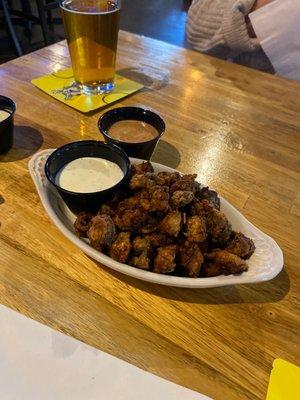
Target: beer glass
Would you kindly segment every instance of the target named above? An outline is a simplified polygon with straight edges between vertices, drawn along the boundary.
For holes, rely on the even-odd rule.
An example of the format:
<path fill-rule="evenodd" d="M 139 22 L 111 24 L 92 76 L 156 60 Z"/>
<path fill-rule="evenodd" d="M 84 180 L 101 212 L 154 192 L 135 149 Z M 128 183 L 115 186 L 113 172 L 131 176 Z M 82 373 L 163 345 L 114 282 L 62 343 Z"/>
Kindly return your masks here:
<path fill-rule="evenodd" d="M 60 5 L 62 13 L 66 37 L 67 41 L 75 80 L 80 86 L 85 94 L 89 95 L 94 94 L 107 93 L 113 90 L 118 36 L 120 15 L 121 0 L 60 0 Z"/>

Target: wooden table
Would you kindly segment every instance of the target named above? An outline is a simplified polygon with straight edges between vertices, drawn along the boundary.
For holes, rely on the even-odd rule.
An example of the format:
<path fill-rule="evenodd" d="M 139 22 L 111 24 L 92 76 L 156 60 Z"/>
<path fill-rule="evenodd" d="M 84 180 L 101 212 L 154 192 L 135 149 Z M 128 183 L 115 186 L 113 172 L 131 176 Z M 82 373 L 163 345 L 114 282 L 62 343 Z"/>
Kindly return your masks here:
<path fill-rule="evenodd" d="M 15 147 L 0 161 L 0 252 L 0 302 L 32 318 L 160 376 L 220 400 L 265 399 L 273 359 L 280 357 L 299 364 L 299 278 L 300 264 L 299 241 L 300 223 L 299 165 L 300 137 L 300 85 L 150 39 L 122 32 L 120 40 L 118 66 L 126 76 L 134 76 L 148 85 L 148 89 L 126 99 L 117 105 L 141 105 L 153 108 L 166 120 L 167 131 L 153 159 L 189 173 L 197 172 L 201 181 L 215 188 L 257 226 L 275 239 L 284 251 L 285 267 L 278 277 L 269 282 L 242 286 L 202 290 L 190 290 L 158 286 L 126 277 L 99 265 L 81 252 L 54 227 L 44 211 L 27 170 L 28 158 L 39 149 L 56 147 L 79 139 L 98 139 L 97 120 L 101 112 L 84 115 L 54 100 L 30 84 L 32 78 L 70 64 L 65 43 L 60 43 L 2 65 L 0 69 L 1 93 L 16 100 L 17 106 Z M 138 76 L 133 67 L 141 69 Z"/>

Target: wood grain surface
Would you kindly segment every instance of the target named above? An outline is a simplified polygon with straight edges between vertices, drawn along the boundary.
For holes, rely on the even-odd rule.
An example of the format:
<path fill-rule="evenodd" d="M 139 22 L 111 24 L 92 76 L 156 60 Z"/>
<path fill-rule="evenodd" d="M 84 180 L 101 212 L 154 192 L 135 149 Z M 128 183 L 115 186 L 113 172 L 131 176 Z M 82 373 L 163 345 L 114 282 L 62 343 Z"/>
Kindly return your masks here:
<path fill-rule="evenodd" d="M 193 290 L 164 287 L 136 280 L 112 271 L 90 259 L 65 238 L 52 224 L 44 211 L 29 175 L 27 165 L 30 156 L 40 149 L 56 147 L 80 139 L 100 139 L 96 123 L 103 110 L 84 115 L 53 99 L 31 85 L 31 79 L 69 65 L 68 51 L 64 42 L 48 47 L 0 66 L 1 93 L 14 99 L 17 104 L 15 143 L 11 151 L 0 158 L 0 302 L 34 319 L 162 377 L 220 400 L 265 399 L 273 359 L 280 357 L 299 365 L 299 327 L 300 254 L 299 250 L 300 214 L 299 174 L 300 166 L 300 85 L 147 38 L 122 32 L 119 43 L 118 60 L 119 73 L 143 82 L 147 88 L 117 104 L 151 107 L 166 120 L 167 130 L 152 159 L 188 173 L 198 172 L 200 181 L 215 188 L 259 228 L 274 238 L 284 251 L 285 265 L 279 276 L 270 282 L 241 286 L 202 290 Z"/>

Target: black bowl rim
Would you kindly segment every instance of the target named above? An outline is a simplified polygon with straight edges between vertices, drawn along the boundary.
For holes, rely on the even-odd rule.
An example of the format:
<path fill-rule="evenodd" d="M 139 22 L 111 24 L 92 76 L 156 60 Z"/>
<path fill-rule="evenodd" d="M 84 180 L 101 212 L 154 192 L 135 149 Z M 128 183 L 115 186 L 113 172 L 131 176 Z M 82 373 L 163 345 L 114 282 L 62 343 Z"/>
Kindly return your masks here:
<path fill-rule="evenodd" d="M 7 101 L 11 104 L 12 108 L 11 116 L 12 115 L 16 112 L 16 103 L 10 98 L 6 96 L 2 95 L 0 95 L 0 100 L 3 99 Z M 9 118 L 8 116 L 7 118 Z"/>
<path fill-rule="evenodd" d="M 117 144 L 129 146 L 145 145 L 155 141 L 158 141 L 165 131 L 166 127 L 164 120 L 156 113 L 150 110 L 140 107 L 129 106 L 125 107 L 120 107 L 114 108 L 106 112 L 99 118 L 98 123 L 98 129 L 104 136 L 106 138 Z M 121 110 L 127 110 L 128 112 L 133 111 L 141 111 L 155 118 L 157 118 L 162 125 L 162 131 L 158 133 L 157 137 L 154 138 L 147 141 L 139 142 L 127 142 L 112 138 L 108 133 L 108 130 L 102 129 L 101 125 L 103 118 L 108 116 Z M 129 120 L 131 119 L 125 118 L 121 120 Z M 109 125 L 112 126 L 113 124 Z"/>
<path fill-rule="evenodd" d="M 69 195 L 80 196 L 91 196 L 99 194 L 104 194 L 108 193 L 122 185 L 129 176 L 131 171 L 131 163 L 128 156 L 124 151 L 114 144 L 110 144 L 95 140 L 84 140 L 82 141 L 70 142 L 58 148 L 52 153 L 49 156 L 46 161 L 44 171 L 45 169 L 45 174 L 47 179 L 57 190 Z M 77 145 L 84 145 L 87 144 L 91 144 L 108 148 L 118 153 L 122 156 L 126 163 L 126 167 L 127 171 L 122 179 L 117 183 L 109 188 L 100 191 L 83 193 L 81 192 L 76 192 L 70 191 L 61 187 L 54 182 L 51 178 L 49 168 L 50 163 L 52 159 L 57 152 L 62 150 L 67 147 Z"/>

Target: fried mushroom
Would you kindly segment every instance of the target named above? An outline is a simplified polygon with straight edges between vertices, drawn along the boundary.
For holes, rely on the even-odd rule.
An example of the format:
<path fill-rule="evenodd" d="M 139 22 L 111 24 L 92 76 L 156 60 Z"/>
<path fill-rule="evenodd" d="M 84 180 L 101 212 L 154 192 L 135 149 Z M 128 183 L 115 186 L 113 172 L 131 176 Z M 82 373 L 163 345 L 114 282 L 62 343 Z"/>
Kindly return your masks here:
<path fill-rule="evenodd" d="M 255 250 L 255 246 L 253 240 L 247 237 L 242 233 L 241 232 L 237 232 L 232 239 L 229 244 L 225 249 L 227 251 L 240 257 L 244 259 L 247 259 L 251 257 Z"/>
<path fill-rule="evenodd" d="M 227 251 L 218 249 L 211 252 L 205 255 L 205 258 L 207 262 L 206 267 L 206 271 L 207 277 L 222 275 L 239 274 L 243 272 L 248 270 L 248 266 L 247 266 L 246 262 L 236 255 L 232 254 Z"/>
<path fill-rule="evenodd" d="M 179 179 L 181 175 L 177 172 L 170 172 L 172 173 L 166 172 L 161 172 L 157 174 L 157 175 L 162 183 L 163 186 L 167 186 L 169 187 Z"/>
<path fill-rule="evenodd" d="M 194 199 L 189 205 L 188 210 L 188 214 L 191 216 L 199 215 L 200 216 L 205 217 L 207 207 L 204 206 L 205 202 L 204 200 L 202 203 L 202 201 L 196 198 L 194 198 Z M 207 204 L 208 205 L 209 205 L 208 201 Z"/>
<path fill-rule="evenodd" d="M 145 237 L 138 236 L 133 240 L 132 244 L 134 252 L 137 254 L 141 253 L 146 251 L 147 253 L 150 252 L 151 248 L 151 243 L 149 239 Z"/>
<path fill-rule="evenodd" d="M 204 260 L 203 256 L 198 244 L 189 242 L 190 241 L 184 241 L 179 248 L 179 262 L 181 267 L 183 267 L 189 277 L 198 277 Z"/>
<path fill-rule="evenodd" d="M 110 257 L 119 262 L 124 263 L 128 260 L 129 255 L 131 251 L 132 246 L 130 240 L 130 233 L 128 232 L 120 232 L 117 237 L 116 239 L 111 245 L 108 253 Z"/>
<path fill-rule="evenodd" d="M 222 246 L 226 245 L 230 238 L 232 231 L 232 227 L 230 223 L 226 217 L 224 213 L 211 206 L 206 200 L 201 203 L 204 205 L 206 222 L 207 231 L 213 244 L 216 244 Z"/>
<path fill-rule="evenodd" d="M 153 233 L 144 237 L 149 240 L 151 244 L 154 248 L 157 248 L 161 246 L 165 246 L 170 244 L 172 243 L 172 239 L 167 235 L 161 232 L 155 232 Z"/>
<path fill-rule="evenodd" d="M 90 244 L 95 248 L 101 251 L 104 246 L 109 246 L 113 241 L 115 237 L 116 232 L 114 223 L 110 216 L 106 215 L 97 215 L 91 219 L 91 224 L 88 231 L 87 230 L 87 235 L 90 241 Z"/>
<path fill-rule="evenodd" d="M 187 238 L 190 242 L 194 242 L 199 243 L 205 241 L 207 236 L 206 229 L 206 223 L 204 218 L 198 215 L 187 218 L 187 227 L 186 234 L 185 234 Z"/>
<path fill-rule="evenodd" d="M 169 209 L 169 191 L 168 187 L 164 186 L 156 186 L 152 188 L 151 187 L 150 196 L 150 210 L 148 211 L 155 212 L 159 211 L 163 212 L 167 212 Z"/>
<path fill-rule="evenodd" d="M 194 197 L 194 193 L 191 191 L 184 191 L 178 190 L 173 193 L 171 198 L 170 201 L 171 206 L 175 209 L 178 209 L 183 207 L 189 204 L 193 201 Z"/>
<path fill-rule="evenodd" d="M 177 246 L 175 245 L 171 245 L 169 246 L 161 247 L 157 250 L 157 254 L 154 261 L 154 267 L 153 272 L 159 273 L 162 274 L 169 273 L 173 272 L 176 266 L 175 257 L 176 259 Z"/>
<path fill-rule="evenodd" d="M 146 189 L 156 185 L 157 177 L 154 173 L 148 173 L 144 174 L 141 174 L 133 175 L 130 181 L 130 187 L 133 191 L 134 190 Z"/>
<path fill-rule="evenodd" d="M 114 221 L 116 225 L 120 230 L 133 232 L 138 230 L 139 229 L 143 226 L 144 226 L 147 221 L 148 216 L 147 214 L 142 207 L 138 206 L 136 208 L 130 209 L 126 209 L 122 212 L 117 212 L 119 213 L 115 216 Z"/>
<path fill-rule="evenodd" d="M 186 174 L 188 175 L 183 175 L 178 178 L 171 186 L 170 189 L 170 193 L 173 193 L 179 190 L 182 191 L 191 191 L 195 193 L 199 187 L 199 185 L 195 180 L 197 176 L 197 174 Z"/>
<path fill-rule="evenodd" d="M 147 252 L 148 251 L 143 251 L 142 253 L 137 256 L 132 257 L 132 258 L 130 261 L 130 265 L 140 269 L 147 270 L 149 270 L 151 267 L 151 260 Z"/>
<path fill-rule="evenodd" d="M 83 212 L 79 213 L 74 223 L 74 226 L 75 234 L 80 237 L 87 237 L 87 233 L 90 227 L 93 216 L 92 214 L 86 212 Z"/>
<path fill-rule="evenodd" d="M 158 229 L 166 234 L 170 236 L 176 237 L 178 236 L 181 229 L 182 221 L 182 216 L 180 212 L 178 211 L 173 211 L 166 215 L 166 216 L 159 224 Z"/>
<path fill-rule="evenodd" d="M 133 241 L 132 245 L 135 255 L 130 261 L 130 265 L 134 266 L 141 269 L 148 270 L 150 269 L 151 265 L 151 261 L 152 247 L 150 242 L 147 238 L 139 236 L 137 236 Z"/>
<path fill-rule="evenodd" d="M 141 228 L 139 228 L 138 232 L 141 234 L 148 234 L 152 233 L 156 230 L 158 226 L 158 222 L 157 219 L 152 217 L 153 216 L 148 215 L 147 221 L 145 223 Z"/>
<path fill-rule="evenodd" d="M 131 210 L 137 207 L 140 207 L 140 202 L 138 197 L 137 196 L 133 196 L 125 199 L 119 202 L 117 209 L 117 213 L 119 214 L 125 211 L 126 210 Z"/>
<path fill-rule="evenodd" d="M 142 162 L 144 163 L 132 165 L 131 171 L 132 173 L 132 175 L 148 173 L 153 173 L 154 171 L 152 166 L 150 162 L 149 161 L 145 162 Z"/>
<path fill-rule="evenodd" d="M 220 210 L 220 199 L 216 191 L 209 189 L 209 187 L 204 187 L 197 191 L 196 196 L 198 199 L 203 200 L 207 200 L 209 203 L 211 205 L 218 210 Z"/>
<path fill-rule="evenodd" d="M 103 206 L 102 204 L 98 213 L 100 215 L 107 215 L 111 216 L 111 217 L 115 215 L 116 211 L 109 205 L 107 204 L 103 204 Z"/>

